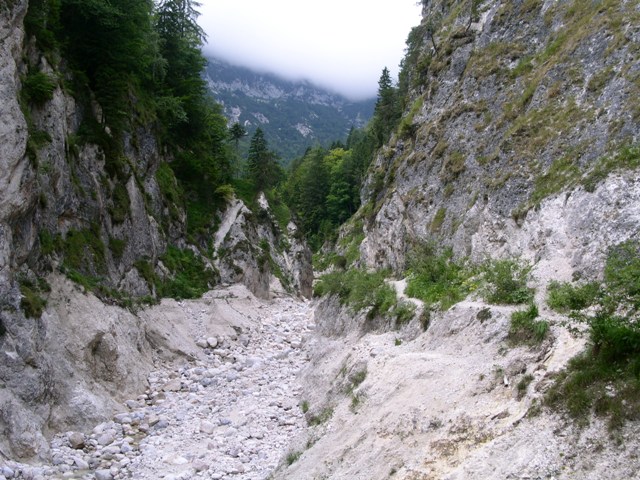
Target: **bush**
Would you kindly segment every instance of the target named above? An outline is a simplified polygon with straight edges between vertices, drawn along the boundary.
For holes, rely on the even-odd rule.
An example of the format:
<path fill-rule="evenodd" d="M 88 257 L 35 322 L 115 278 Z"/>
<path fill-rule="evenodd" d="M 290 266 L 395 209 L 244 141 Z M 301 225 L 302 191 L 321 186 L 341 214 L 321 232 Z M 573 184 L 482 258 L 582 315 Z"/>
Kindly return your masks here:
<path fill-rule="evenodd" d="M 560 312 L 566 312 L 572 310 L 582 310 L 592 305 L 596 300 L 599 294 L 600 288 L 597 283 L 589 283 L 578 286 L 574 286 L 569 283 L 561 283 L 554 281 L 548 285 L 547 292 L 547 303 L 551 309 Z"/>
<path fill-rule="evenodd" d="M 314 295 L 318 296 L 331 295 L 337 295 L 343 305 L 347 305 L 357 312 L 368 308 L 367 318 L 372 319 L 378 316 L 388 316 L 397 303 L 396 291 L 385 282 L 387 271 L 369 273 L 363 270 L 354 269 L 347 271 L 337 271 L 323 275 L 314 287 Z"/>
<path fill-rule="evenodd" d="M 453 253 L 450 248 L 439 252 L 434 244 L 426 244 L 415 249 L 408 257 L 408 266 L 409 278 L 406 292 L 409 296 L 419 299 L 428 304 L 439 303 L 441 308 L 445 310 L 449 308 L 454 304 L 464 299 L 476 286 L 468 280 L 475 275 L 475 270 L 463 262 L 456 262 L 453 258 Z"/>
<path fill-rule="evenodd" d="M 40 318 L 48 302 L 40 296 L 40 293 L 51 290 L 49 286 L 44 279 L 40 279 L 35 285 L 32 281 L 24 280 L 20 281 L 20 289 L 22 296 L 21 303 L 20 305 L 26 317 L 35 318 Z"/>
<path fill-rule="evenodd" d="M 563 410 L 581 423 L 587 423 L 591 413 L 608 418 L 610 429 L 620 428 L 627 420 L 640 420 L 640 331 L 638 310 L 640 306 L 640 242 L 630 241 L 618 245 L 610 250 L 604 271 L 604 281 L 594 302 L 594 312 L 590 315 L 573 308 L 571 315 L 589 324 L 589 346 L 585 352 L 571 361 L 566 370 L 559 375 L 546 397 L 547 404 Z M 584 303 L 578 303 L 576 307 L 582 307 Z"/>
<path fill-rule="evenodd" d="M 118 182 L 113 190 L 112 197 L 113 205 L 108 209 L 114 223 L 118 224 L 124 222 L 130 211 L 130 200 L 128 192 L 126 188 L 122 183 Z"/>
<path fill-rule="evenodd" d="M 22 85 L 22 94 L 25 100 L 38 106 L 42 106 L 53 98 L 53 93 L 56 87 L 56 84 L 51 76 L 39 71 L 35 72 L 31 70 L 23 80 Z"/>
<path fill-rule="evenodd" d="M 535 304 L 531 304 L 527 310 L 514 312 L 511 317 L 510 328 L 508 338 L 513 344 L 531 344 L 541 343 L 547 335 L 549 328 L 548 322 L 544 320 L 535 320 L 538 316 L 538 309 Z"/>
<path fill-rule="evenodd" d="M 164 280 L 159 288 L 161 296 L 182 299 L 198 298 L 212 287 L 216 281 L 217 277 L 215 272 L 207 267 L 199 256 L 187 249 L 183 250 L 173 246 L 169 246 L 166 252 L 161 258 L 165 266 L 169 269 L 173 276 Z"/>
<path fill-rule="evenodd" d="M 527 277 L 530 271 L 531 267 L 515 260 L 495 260 L 484 265 L 484 278 L 487 282 L 487 286 L 485 294 L 485 299 L 488 303 L 497 304 L 521 304 L 531 302 L 533 298 L 533 290 L 526 286 Z"/>

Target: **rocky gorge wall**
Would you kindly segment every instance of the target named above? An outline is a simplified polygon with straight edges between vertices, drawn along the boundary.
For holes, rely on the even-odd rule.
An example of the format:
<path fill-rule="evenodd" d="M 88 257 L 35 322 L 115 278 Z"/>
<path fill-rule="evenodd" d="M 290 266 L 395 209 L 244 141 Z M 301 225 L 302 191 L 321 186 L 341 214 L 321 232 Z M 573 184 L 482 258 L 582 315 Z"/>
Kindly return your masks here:
<path fill-rule="evenodd" d="M 423 23 L 411 33 L 407 57 L 408 106 L 397 131 L 376 158 L 363 191 L 362 219 L 366 238 L 361 247 L 362 262 L 369 267 L 390 267 L 397 272 L 404 270 L 406 253 L 416 244 L 433 240 L 452 247 L 457 255 L 480 259 L 496 256 L 525 256 L 531 260 L 542 255 L 549 236 L 566 235 L 573 249 L 570 262 L 575 270 L 592 270 L 608 246 L 638 235 L 637 210 L 626 200 L 637 195 L 636 153 L 628 154 L 638 142 L 639 129 L 637 96 L 640 83 L 638 5 L 634 2 L 579 2 L 525 1 L 447 2 L 425 1 Z M 606 186 L 599 186 L 603 178 L 617 169 L 622 177 Z M 471 14 L 470 3 L 478 8 Z"/>
<path fill-rule="evenodd" d="M 152 126 L 136 120 L 137 126 L 123 136 L 122 155 L 112 156 L 104 141 L 87 136 L 87 127 L 101 122 L 100 104 L 77 100 L 68 87 L 70 73 L 56 70 L 25 32 L 23 24 L 28 6 L 27 0 L 16 0 L 0 4 L 0 432 L 0 453 L 11 458 L 47 457 L 46 436 L 61 429 L 80 428 L 110 416 L 117 402 L 142 389 L 154 360 L 188 356 L 184 348 L 170 347 L 172 340 L 158 333 L 163 328 L 142 309 L 138 299 L 157 297 L 157 287 L 150 277 L 171 279 L 173 272 L 161 261 L 169 245 L 192 254 L 204 266 L 213 287 L 216 283 L 243 282 L 258 296 L 269 297 L 277 283 L 293 294 L 309 295 L 311 278 L 310 253 L 304 241 L 293 234 L 296 226 L 280 227 L 265 201 L 255 215 L 240 200 L 230 199 L 227 212 L 218 212 L 217 222 L 226 230 L 211 250 L 187 238 L 186 212 L 167 195 L 166 188 L 177 188 L 173 174 L 163 177 L 172 158 L 159 144 Z M 34 71 L 45 75 L 52 83 L 51 95 L 35 103 L 24 98 L 25 82 Z M 248 246 L 244 255 L 234 247 L 238 244 Z M 130 305 L 126 310 L 109 304 Z"/>

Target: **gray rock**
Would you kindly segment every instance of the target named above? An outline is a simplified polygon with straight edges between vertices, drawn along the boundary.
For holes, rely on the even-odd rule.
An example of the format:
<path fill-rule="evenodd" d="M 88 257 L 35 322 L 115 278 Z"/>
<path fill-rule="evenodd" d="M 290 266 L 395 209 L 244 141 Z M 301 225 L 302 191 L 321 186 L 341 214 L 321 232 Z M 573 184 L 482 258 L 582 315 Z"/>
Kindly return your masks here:
<path fill-rule="evenodd" d="M 207 421 L 202 421 L 200 425 L 200 432 L 210 435 L 211 434 L 215 431 L 215 425 Z"/>
<path fill-rule="evenodd" d="M 100 469 L 102 470 L 96 470 L 94 476 L 95 474 L 95 480 L 113 480 L 113 477 L 110 470 L 104 469 Z"/>
<path fill-rule="evenodd" d="M 109 445 L 114 442 L 115 438 L 113 434 L 109 432 L 105 433 L 104 433 L 99 436 L 98 435 L 97 441 L 99 445 L 105 446 Z"/>
<path fill-rule="evenodd" d="M 69 435 L 68 440 L 69 444 L 72 449 L 76 449 L 76 450 L 84 448 L 85 444 L 85 438 L 83 434 L 78 432 L 74 432 Z"/>

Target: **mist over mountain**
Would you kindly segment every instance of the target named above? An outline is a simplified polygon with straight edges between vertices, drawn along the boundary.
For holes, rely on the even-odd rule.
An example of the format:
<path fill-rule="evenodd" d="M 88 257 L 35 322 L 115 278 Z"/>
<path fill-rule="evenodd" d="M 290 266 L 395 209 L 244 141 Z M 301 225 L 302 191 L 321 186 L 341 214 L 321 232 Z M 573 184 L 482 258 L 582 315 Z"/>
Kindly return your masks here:
<path fill-rule="evenodd" d="M 301 156 L 308 147 L 316 145 L 327 146 L 338 139 L 344 141 L 351 127 L 359 128 L 364 126 L 372 116 L 375 104 L 375 98 L 361 101 L 352 101 L 341 95 L 316 86 L 305 80 L 295 81 L 283 79 L 274 74 L 257 72 L 245 67 L 235 66 L 215 58 L 209 58 L 205 74 L 208 87 L 217 101 L 223 105 L 225 115 L 229 121 L 229 125 L 238 122 L 246 128 L 248 135 L 240 145 L 240 151 L 245 152 L 248 147 L 249 140 L 258 127 L 262 128 L 269 143 L 270 148 L 279 154 L 285 164 L 290 162 L 293 158 Z"/>

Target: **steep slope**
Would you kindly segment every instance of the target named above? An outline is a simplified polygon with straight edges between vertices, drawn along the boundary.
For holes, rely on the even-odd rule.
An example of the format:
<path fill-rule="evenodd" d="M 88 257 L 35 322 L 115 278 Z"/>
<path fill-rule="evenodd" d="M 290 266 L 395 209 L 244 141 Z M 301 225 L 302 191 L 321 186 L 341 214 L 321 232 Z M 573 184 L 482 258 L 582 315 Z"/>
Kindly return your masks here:
<path fill-rule="evenodd" d="M 592 203 L 593 207 L 582 208 L 583 219 L 562 215 L 546 227 L 556 231 L 564 223 L 571 229 L 590 223 L 585 216 L 602 208 L 603 191 L 619 192 L 620 201 L 634 189 L 636 172 L 627 170 L 637 165 L 638 117 L 638 97 L 640 66 L 638 59 L 638 7 L 636 2 L 481 2 L 476 18 L 469 19 L 466 2 L 455 2 L 451 7 L 436 1 L 424 3 L 425 22 L 411 33 L 407 60 L 410 108 L 402 120 L 397 134 L 378 156 L 363 193 L 366 240 L 361 248 L 365 264 L 402 271 L 410 244 L 433 238 L 452 246 L 457 254 L 478 257 L 497 254 L 518 256 L 523 253 L 522 245 L 512 239 L 543 214 L 546 198 L 563 195 L 569 203 Z M 608 225 L 607 231 L 617 231 L 616 238 L 601 239 L 599 249 L 637 234 L 636 219 L 622 216 Z M 609 187 L 601 186 L 601 181 L 613 170 L 623 177 Z M 590 257 L 576 259 L 575 270 L 593 267 Z M 573 235 L 578 239 L 584 232 L 576 230 Z"/>
<path fill-rule="evenodd" d="M 257 73 L 246 68 L 231 65 L 218 59 L 209 58 L 206 75 L 209 88 L 218 102 L 224 105 L 225 115 L 231 123 L 239 122 L 249 131 L 249 138 L 258 126 L 265 132 L 271 148 L 279 154 L 286 164 L 296 157 L 301 156 L 308 147 L 318 144 L 326 146 L 337 140 L 345 140 L 351 127 L 360 128 L 371 118 L 373 111 L 375 100 L 351 101 L 340 95 L 330 92 L 304 81 L 289 81 L 267 73 Z M 243 142 L 243 149 L 247 148 L 249 142 Z"/>
<path fill-rule="evenodd" d="M 377 314 L 379 300 L 364 295 L 350 305 L 349 288 L 335 279 L 335 295 L 325 297 L 315 311 L 317 326 L 311 364 L 304 372 L 309 432 L 292 442 L 297 461 L 280 467 L 275 478 L 398 479 L 576 478 L 605 479 L 635 478 L 640 467 L 637 457 L 638 393 L 619 399 L 628 388 L 636 393 L 638 349 L 637 307 L 616 305 L 609 312 L 601 305 L 557 312 L 548 295 L 557 281 L 589 286 L 639 263 L 640 215 L 639 149 L 640 5 L 637 1 L 423 1 L 424 21 L 410 33 L 400 91 L 408 107 L 389 142 L 379 150 L 362 191 L 363 208 L 343 227 L 337 246 L 336 277 L 342 267 L 390 271 L 398 278 L 423 274 L 425 283 L 445 270 L 446 281 L 464 287 L 462 297 L 431 299 L 408 324 Z M 491 300 L 488 272 L 496 265 L 518 265 L 531 266 L 519 288 L 510 276 L 505 292 L 529 291 L 521 307 L 506 305 L 521 301 Z M 415 258 L 423 245 L 454 254 L 424 264 L 433 270 L 415 272 Z M 529 311 L 536 320 L 529 328 L 540 328 L 537 340 L 518 341 L 518 322 Z M 598 357 L 616 341 L 607 334 L 610 327 L 630 342 L 624 355 Z M 594 396 L 595 366 L 613 371 Z M 465 261 L 474 267 L 467 273 L 446 266 Z M 630 289 L 637 292 L 637 269 L 628 280 Z M 621 262 L 609 263 L 617 250 L 626 252 Z M 360 257 L 351 263 L 356 246 Z"/>
<path fill-rule="evenodd" d="M 269 298 L 272 286 L 296 294 L 310 294 L 310 253 L 303 240 L 292 235 L 295 225 L 279 225 L 265 200 L 252 212 L 227 191 L 220 202 L 201 202 L 199 216 L 202 224 L 197 231 L 190 224 L 194 214 L 173 171 L 177 154 L 159 139 L 162 126 L 156 118 L 143 118 L 132 108 L 129 128 L 124 128 L 119 137 L 105 121 L 105 113 L 79 72 L 69 70 L 57 51 L 43 51 L 39 39 L 25 35 L 24 23 L 28 8 L 42 8 L 47 3 L 18 0 L 0 5 L 0 295 L 0 451 L 14 458 L 45 457 L 49 451 L 44 436 L 59 430 L 87 426 L 89 422 L 109 417 L 114 403 L 139 390 L 161 349 L 172 358 L 165 336 L 159 335 L 151 320 L 135 312 L 165 296 L 193 298 L 222 282 L 244 282 L 258 295 Z M 217 245 L 209 244 L 218 224 L 226 224 L 227 232 Z M 127 101 L 134 104 L 143 102 L 128 89 Z M 244 215 L 226 218 L 238 206 Z M 215 121 L 215 111 L 208 118 Z"/>

